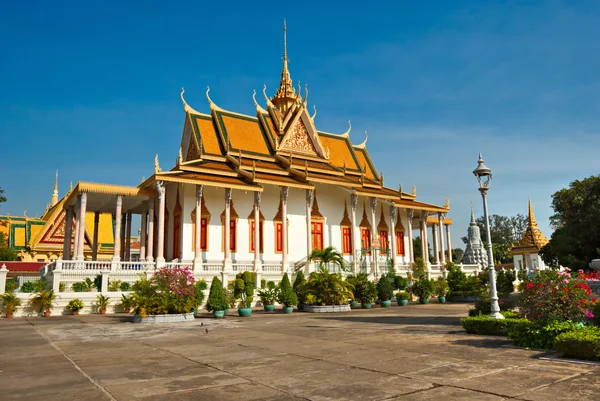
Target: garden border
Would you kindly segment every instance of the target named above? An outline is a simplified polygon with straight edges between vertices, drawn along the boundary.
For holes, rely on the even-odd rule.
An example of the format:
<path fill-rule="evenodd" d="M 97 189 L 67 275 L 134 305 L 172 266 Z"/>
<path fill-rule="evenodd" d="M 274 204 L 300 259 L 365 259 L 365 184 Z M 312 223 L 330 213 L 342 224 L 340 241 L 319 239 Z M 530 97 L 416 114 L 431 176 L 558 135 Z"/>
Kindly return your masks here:
<path fill-rule="evenodd" d="M 143 318 L 136 314 L 133 318 L 133 323 L 167 323 L 190 322 L 194 322 L 195 318 L 193 311 L 192 313 L 180 314 L 171 314 L 153 315 L 149 315 Z"/>
<path fill-rule="evenodd" d="M 350 312 L 351 310 L 350 304 L 338 305 L 324 305 L 326 306 L 318 305 L 307 305 L 305 304 L 302 311 L 310 313 L 323 313 L 346 312 Z"/>

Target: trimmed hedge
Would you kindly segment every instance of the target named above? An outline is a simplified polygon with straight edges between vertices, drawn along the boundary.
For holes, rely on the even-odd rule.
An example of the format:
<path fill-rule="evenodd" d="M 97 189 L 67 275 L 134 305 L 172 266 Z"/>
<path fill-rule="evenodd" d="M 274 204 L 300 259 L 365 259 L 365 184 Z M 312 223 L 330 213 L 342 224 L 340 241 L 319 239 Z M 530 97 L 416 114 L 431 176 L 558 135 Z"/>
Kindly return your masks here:
<path fill-rule="evenodd" d="M 561 322 L 555 321 L 548 323 L 534 322 L 524 319 L 519 319 L 522 321 L 511 326 L 508 331 L 508 337 L 513 340 L 514 345 L 527 348 L 542 349 L 552 349 L 553 347 L 555 338 L 560 334 L 573 331 L 579 328 L 575 322 L 569 321 Z"/>
<path fill-rule="evenodd" d="M 600 328 L 591 326 L 578 328 L 577 330 L 564 333 L 557 336 L 554 341 L 554 348 L 565 357 L 600 361 Z"/>
<path fill-rule="evenodd" d="M 497 319 L 487 316 L 478 316 L 461 318 L 460 322 L 466 332 L 470 334 L 507 336 L 509 330 L 512 326 L 520 324 L 524 322 L 529 323 L 526 319 L 513 318 Z"/>

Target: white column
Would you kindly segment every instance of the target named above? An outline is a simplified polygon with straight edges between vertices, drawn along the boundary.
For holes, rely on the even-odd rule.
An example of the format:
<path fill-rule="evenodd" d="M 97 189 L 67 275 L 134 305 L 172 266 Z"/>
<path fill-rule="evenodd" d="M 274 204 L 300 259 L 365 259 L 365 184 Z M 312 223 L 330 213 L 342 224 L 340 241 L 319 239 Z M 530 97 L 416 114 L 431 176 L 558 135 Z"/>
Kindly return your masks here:
<path fill-rule="evenodd" d="M 165 260 L 164 256 L 165 244 L 164 232 L 165 230 L 165 209 L 166 203 L 165 184 L 161 181 L 157 181 L 156 185 L 159 199 L 159 208 L 157 233 L 158 241 L 157 240 L 156 260 L 157 264 L 164 264 Z"/>
<path fill-rule="evenodd" d="M 287 213 L 287 203 L 289 191 L 289 187 L 281 187 L 282 209 L 282 271 L 287 273 L 288 267 L 288 252 Z"/>
<path fill-rule="evenodd" d="M 141 221 L 140 244 L 140 252 L 139 259 L 140 261 L 144 261 L 146 257 L 146 242 L 147 234 L 146 236 L 147 230 L 147 211 L 143 211 L 141 215 Z"/>
<path fill-rule="evenodd" d="M 392 266 L 396 269 L 396 237 L 395 228 L 397 212 L 395 205 L 391 204 L 390 207 L 390 222 L 391 236 L 390 249 L 392 261 Z"/>
<path fill-rule="evenodd" d="M 225 214 L 224 231 L 225 229 L 224 240 L 225 243 L 224 248 L 224 267 L 226 271 L 230 271 L 232 267 L 232 263 L 230 247 L 230 208 L 232 196 L 232 191 L 229 187 L 225 191 Z"/>
<path fill-rule="evenodd" d="M 313 203 L 314 195 L 314 191 L 311 189 L 307 189 L 306 192 L 306 228 L 307 232 L 306 239 L 306 272 L 311 272 L 311 264 L 309 260 L 312 253 L 312 224 L 311 215 Z"/>
<path fill-rule="evenodd" d="M 260 212 L 261 192 L 254 192 L 254 256 L 253 267 L 255 272 L 260 272 L 262 269 L 262 263 L 260 257 Z"/>
<path fill-rule="evenodd" d="M 371 196 L 370 200 L 371 214 L 371 228 L 372 226 L 371 235 L 372 235 L 371 242 L 371 246 L 379 243 L 378 237 L 379 235 L 377 226 L 376 217 L 377 198 Z M 377 274 L 377 250 L 373 250 L 372 255 L 372 272 Z"/>
<path fill-rule="evenodd" d="M 155 200 L 150 198 L 147 202 L 148 206 L 148 229 L 147 250 L 146 261 L 153 262 L 154 258 L 153 259 L 154 237 L 154 204 Z"/>
<path fill-rule="evenodd" d="M 435 224 L 432 224 L 432 240 L 433 244 L 434 262 L 437 265 L 439 265 L 439 258 L 438 239 L 437 228 L 437 224 L 433 223 Z"/>
<path fill-rule="evenodd" d="M 72 232 L 73 208 L 69 206 L 66 211 L 65 226 L 64 234 L 63 253 L 62 260 L 71 260 L 71 254 Z"/>
<path fill-rule="evenodd" d="M 75 221 L 75 228 L 74 241 L 72 259 L 74 260 L 76 259 L 78 254 L 79 254 L 79 241 L 80 221 L 79 202 L 80 201 L 76 200 L 74 209 Z"/>
<path fill-rule="evenodd" d="M 122 203 L 122 196 L 118 195 L 116 199 L 115 221 L 114 234 L 114 249 L 113 256 L 112 260 L 116 262 L 120 261 L 120 255 L 121 233 L 121 225 Z"/>
<path fill-rule="evenodd" d="M 452 249 L 450 231 L 450 226 L 448 225 L 446 225 L 446 229 L 447 247 L 447 253 L 448 261 L 452 262 L 453 260 L 452 253 Z"/>
<path fill-rule="evenodd" d="M 427 268 L 428 279 L 430 277 L 430 273 L 431 267 L 428 250 L 429 250 L 428 242 L 427 227 L 427 220 L 428 214 L 426 211 L 422 211 L 421 221 L 422 229 L 422 237 L 423 259 Z"/>
<path fill-rule="evenodd" d="M 414 263 L 414 257 L 413 234 L 413 226 L 412 226 L 414 215 L 414 210 L 412 209 L 408 209 L 407 211 L 408 217 L 407 221 L 408 241 L 409 242 L 408 247 L 409 264 L 411 268 Z"/>
<path fill-rule="evenodd" d="M 359 229 L 357 226 L 356 216 L 356 212 L 358 201 L 358 195 L 352 192 L 351 197 L 351 215 L 352 229 L 351 233 L 352 239 L 352 260 L 353 272 L 356 273 L 359 271 L 359 260 L 358 251 L 360 251 L 360 236 Z"/>
<path fill-rule="evenodd" d="M 442 265 L 446 266 L 445 265 L 446 261 L 445 249 L 444 240 L 443 230 L 444 226 L 445 215 L 441 213 L 438 215 L 439 219 L 439 244 L 441 260 Z"/>
<path fill-rule="evenodd" d="M 98 236 L 99 222 L 100 212 L 96 211 L 94 214 L 94 228 L 93 237 L 92 256 L 92 260 L 97 260 L 98 247 L 99 245 Z"/>
<path fill-rule="evenodd" d="M 85 220 L 87 200 L 87 193 L 83 192 L 79 196 L 80 223 L 79 228 L 79 241 L 78 252 L 76 260 L 84 260 L 85 231 Z"/>
<path fill-rule="evenodd" d="M 133 213 L 129 212 L 125 215 L 127 216 L 126 225 L 126 245 L 125 243 L 126 254 L 125 256 L 127 261 L 131 261 L 131 228 L 132 214 Z"/>
<path fill-rule="evenodd" d="M 195 234 L 194 253 L 194 271 L 198 272 L 202 270 L 201 228 L 201 210 L 203 191 L 203 185 L 196 185 L 196 195 L 195 218 L 195 229 L 194 236 Z"/>

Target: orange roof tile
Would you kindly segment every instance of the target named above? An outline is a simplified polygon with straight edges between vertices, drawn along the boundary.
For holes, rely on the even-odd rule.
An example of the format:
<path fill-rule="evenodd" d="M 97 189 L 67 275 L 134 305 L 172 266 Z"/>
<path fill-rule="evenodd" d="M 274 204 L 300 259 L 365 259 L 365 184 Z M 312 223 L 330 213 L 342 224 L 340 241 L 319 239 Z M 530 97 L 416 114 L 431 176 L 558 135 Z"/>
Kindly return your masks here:
<path fill-rule="evenodd" d="M 209 119 L 205 117 L 195 117 L 195 123 L 198 129 L 203 149 L 203 153 L 212 154 L 216 154 L 221 155 L 222 153 L 219 139 L 214 127 L 212 119 Z"/>
<path fill-rule="evenodd" d="M 365 176 L 371 179 L 375 180 L 377 176 L 377 174 L 374 170 L 372 165 L 368 162 L 366 151 L 361 149 L 356 149 L 355 147 L 355 153 L 359 161 L 361 167 L 359 168 L 363 169 L 366 164 L 366 169 Z"/>
<path fill-rule="evenodd" d="M 345 138 L 338 137 L 322 133 L 319 133 L 320 139 L 324 147 L 330 150 L 329 160 L 331 164 L 342 169 L 345 161 L 347 169 L 358 170 L 357 163 L 349 144 Z"/>
<path fill-rule="evenodd" d="M 253 118 L 227 114 L 225 113 L 220 113 L 220 118 L 222 119 L 225 130 L 226 136 L 232 148 L 236 150 L 241 150 L 245 152 L 250 152 L 269 155 L 270 151 L 262 132 L 257 119 Z"/>

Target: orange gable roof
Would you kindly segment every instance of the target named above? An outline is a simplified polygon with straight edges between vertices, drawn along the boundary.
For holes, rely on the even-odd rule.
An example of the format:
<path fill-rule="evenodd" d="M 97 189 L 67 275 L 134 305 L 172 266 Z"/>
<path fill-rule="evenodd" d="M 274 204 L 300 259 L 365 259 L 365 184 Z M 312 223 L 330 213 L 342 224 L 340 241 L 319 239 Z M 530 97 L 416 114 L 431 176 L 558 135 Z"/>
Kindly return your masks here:
<path fill-rule="evenodd" d="M 221 145 L 211 117 L 207 116 L 191 116 L 194 123 L 193 125 L 198 135 L 199 135 L 202 146 L 202 152 L 208 154 L 222 155 L 223 154 Z"/>
<path fill-rule="evenodd" d="M 376 180 L 378 176 L 370 159 L 366 150 L 354 148 L 357 157 L 360 164 L 362 170 L 366 164 L 366 169 L 365 176 L 373 180 Z"/>
<path fill-rule="evenodd" d="M 230 145 L 233 150 L 241 150 L 245 152 L 261 154 L 266 155 L 270 155 L 270 150 L 259 124 L 258 119 L 250 117 L 219 112 L 218 117 L 222 123 L 223 132 Z"/>
<path fill-rule="evenodd" d="M 343 168 L 345 162 L 347 169 L 354 170 L 358 170 L 357 159 L 347 139 L 337 136 L 320 132 L 319 131 L 320 138 L 324 147 L 329 148 L 330 151 L 329 160 L 331 164 L 339 168 Z"/>

